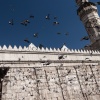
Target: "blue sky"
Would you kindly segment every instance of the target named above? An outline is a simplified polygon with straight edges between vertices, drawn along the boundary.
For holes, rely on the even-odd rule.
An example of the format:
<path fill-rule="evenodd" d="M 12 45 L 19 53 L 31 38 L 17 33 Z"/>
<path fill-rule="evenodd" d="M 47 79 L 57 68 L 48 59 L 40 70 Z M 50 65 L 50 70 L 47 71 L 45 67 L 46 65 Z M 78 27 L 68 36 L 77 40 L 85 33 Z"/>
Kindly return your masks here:
<path fill-rule="evenodd" d="M 40 44 L 43 44 L 45 48 L 46 47 L 50 48 L 50 47 L 54 48 L 59 48 L 64 44 L 62 43 L 66 43 L 66 46 L 71 49 L 79 49 L 83 47 L 88 44 L 89 44 L 89 41 L 80 41 L 81 38 L 85 36 L 87 36 L 87 34 L 84 27 L 82 23 L 77 15 L 76 11 L 77 9 L 76 5 L 75 0 L 0 0 L 0 44 L 1 46 L 6 45 L 10 45 L 14 46 L 15 45 L 20 46 L 23 46 L 21 47 L 30 45 L 23 40 L 27 38 L 31 43 L 32 43 L 37 46 Z M 31 22 L 26 26 L 24 26 L 20 24 L 24 19 L 27 19 Z M 14 24 L 13 26 L 8 23 L 12 18 L 14 22 Z M 46 20 L 45 17 L 45 16 L 49 14 L 50 14 L 50 20 Z M 55 21 L 57 21 L 61 24 L 57 25 L 53 25 L 54 20 Z M 38 38 L 34 38 L 33 35 L 34 33 L 38 33 Z M 29 19 L 30 15 L 34 15 L 34 19 L 30 18 Z M 96 2 L 99 0 L 91 0 L 90 1 Z M 100 13 L 100 6 L 98 6 L 98 10 Z M 54 16 L 57 16 L 57 20 L 54 19 Z M 69 33 L 68 34 L 66 37 L 65 33 Z M 59 32 L 62 34 L 57 34 Z"/>

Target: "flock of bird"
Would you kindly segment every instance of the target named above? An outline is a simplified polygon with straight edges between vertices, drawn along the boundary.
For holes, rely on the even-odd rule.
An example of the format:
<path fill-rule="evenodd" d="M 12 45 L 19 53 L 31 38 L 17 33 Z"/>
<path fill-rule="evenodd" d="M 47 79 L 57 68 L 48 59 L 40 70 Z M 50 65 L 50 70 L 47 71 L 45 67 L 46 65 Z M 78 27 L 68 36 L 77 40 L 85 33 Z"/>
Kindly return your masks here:
<path fill-rule="evenodd" d="M 20 22 L 21 25 L 26 26 L 30 23 L 29 19 L 25 19 L 27 20 L 23 20 L 22 22 Z M 54 20 L 53 25 L 59 25 L 60 24 L 57 20 L 58 17 L 56 16 L 54 16 L 55 22 Z M 84 37 L 80 39 L 80 41 L 85 40 L 89 40 L 89 37 L 88 36 L 84 36 Z M 51 18 L 50 19 L 50 14 L 47 14 L 45 17 L 46 20 L 50 20 Z M 10 25 L 14 25 L 14 20 L 12 18 L 9 22 Z M 38 38 L 39 33 L 38 35 L 38 33 L 34 33 L 33 36 L 33 37 Z M 27 39 L 24 39 L 24 42 L 29 43 L 31 42 Z M 31 15 L 28 17 L 34 19 L 34 17 L 35 16 Z M 44 46 L 41 44 L 39 44 L 39 47 L 42 48 Z M 96 2 L 95 4 L 98 5 L 100 5 L 100 2 Z M 63 34 L 61 32 L 57 32 L 58 35 Z M 65 34 L 66 36 L 70 34 L 68 33 L 67 31 Z"/>
<path fill-rule="evenodd" d="M 26 26 L 30 23 L 29 19 L 26 19 L 24 20 L 19 24 Z M 14 25 L 14 20 L 12 18 L 9 22 L 10 25 Z M 46 21 L 47 20 L 50 20 L 50 14 L 49 14 L 45 16 Z M 33 36 L 33 37 L 38 38 L 39 33 L 38 35 L 38 33 L 34 33 Z M 60 23 L 58 21 L 54 21 L 53 24 L 54 25 L 58 25 Z M 25 42 L 29 43 L 31 42 L 27 39 L 24 39 Z M 34 19 L 34 17 L 35 16 L 31 15 L 28 17 Z M 54 19 L 57 20 L 57 16 L 54 16 Z M 59 31 L 57 34 L 61 34 Z M 40 44 L 40 48 L 41 46 L 43 44 Z M 68 33 L 64 34 L 67 35 L 68 35 Z"/>
<path fill-rule="evenodd" d="M 30 23 L 29 19 L 26 19 L 21 22 L 20 23 L 21 25 L 26 26 Z M 59 25 L 59 21 L 58 23 L 57 18 L 59 17 L 55 16 L 54 15 L 54 19 L 57 20 L 53 22 L 53 25 Z M 84 40 L 89 40 L 89 37 L 88 36 L 84 36 L 81 40 L 81 41 Z M 33 36 L 34 38 L 38 38 L 39 34 L 40 33 L 34 33 Z M 14 20 L 12 18 L 9 22 L 10 25 L 14 25 Z M 45 18 L 46 20 L 50 20 L 51 18 L 50 19 L 50 14 L 46 15 Z M 24 38 L 24 42 L 29 43 L 31 42 L 26 38 L 25 40 Z M 39 48 L 45 47 L 41 44 L 39 44 Z M 28 17 L 34 19 L 34 17 L 35 16 L 31 15 Z M 61 32 L 57 32 L 58 35 L 63 34 Z M 67 31 L 65 34 L 66 36 L 70 34 L 68 33 Z"/>
<path fill-rule="evenodd" d="M 28 19 L 22 20 L 20 23 L 21 25 L 26 26 L 30 23 L 30 20 L 31 19 L 33 19 L 36 17 L 33 15 L 31 15 L 29 16 L 30 19 Z M 60 24 L 58 20 L 58 16 L 53 16 L 54 21 L 51 23 L 54 25 L 59 25 Z M 48 15 L 44 16 L 44 19 L 47 20 L 51 20 L 52 18 L 51 19 L 51 14 L 46 14 Z M 87 40 L 89 40 L 89 36 L 85 36 L 81 38 L 80 41 Z M 34 38 L 38 38 L 39 37 L 39 33 L 34 33 L 33 36 Z M 11 19 L 9 22 L 10 25 L 14 25 L 15 23 L 14 24 L 14 19 Z M 26 39 L 22 40 L 27 43 L 31 43 L 31 42 L 27 37 Z M 43 44 L 39 44 L 40 49 L 41 48 L 45 46 Z M 95 2 L 96 5 L 100 5 L 100 2 Z M 55 33 L 58 35 L 59 35 L 63 34 L 60 32 Z M 64 34 L 67 36 L 70 34 L 67 32 Z M 96 26 L 96 28 L 100 29 L 100 27 Z M 13 10 L 14 10 L 14 9 L 13 8 Z"/>
<path fill-rule="evenodd" d="M 21 22 L 20 23 L 21 25 L 26 26 L 30 23 L 30 20 L 28 19 L 26 19 Z M 59 22 L 57 21 L 58 17 L 56 16 L 55 16 L 52 18 L 56 21 L 53 22 L 53 25 L 59 25 Z M 50 19 L 50 14 L 47 14 L 45 17 L 46 20 L 50 20 L 51 18 Z M 38 38 L 39 34 L 40 33 L 34 33 L 33 36 L 34 38 Z M 10 25 L 14 25 L 14 20 L 12 18 L 9 22 Z M 29 41 L 27 38 L 23 40 L 25 41 L 23 42 L 30 43 L 30 39 Z M 45 47 L 41 44 L 39 44 L 39 48 Z M 35 16 L 31 15 L 28 17 L 34 19 L 34 17 Z M 58 35 L 63 34 L 61 32 L 57 32 Z M 67 31 L 65 34 L 66 36 L 69 35 Z"/>
<path fill-rule="evenodd" d="M 21 25 L 27 26 L 28 22 L 29 23 L 31 22 L 27 19 L 25 20 L 24 20 L 19 24 L 23 24 Z M 14 25 L 14 22 L 12 18 L 9 22 L 10 25 Z M 34 16 L 32 15 L 30 15 L 30 18 L 34 18 Z"/>

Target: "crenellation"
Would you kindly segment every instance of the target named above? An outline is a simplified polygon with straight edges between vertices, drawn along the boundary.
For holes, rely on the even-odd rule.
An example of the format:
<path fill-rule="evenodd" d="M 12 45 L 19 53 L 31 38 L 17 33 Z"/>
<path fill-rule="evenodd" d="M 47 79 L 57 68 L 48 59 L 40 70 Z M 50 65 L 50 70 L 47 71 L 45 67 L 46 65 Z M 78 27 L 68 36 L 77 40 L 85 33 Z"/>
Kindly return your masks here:
<path fill-rule="evenodd" d="M 25 45 L 23 49 L 26 51 L 28 50 L 28 49 Z"/>
<path fill-rule="evenodd" d="M 50 46 L 50 52 L 53 52 L 52 48 Z"/>
<path fill-rule="evenodd" d="M 60 52 L 60 50 L 61 49 L 57 48 L 57 51 Z"/>
<path fill-rule="evenodd" d="M 38 47 L 37 46 L 37 51 L 41 51 L 42 50 Z"/>
<path fill-rule="evenodd" d="M 10 44 L 7 49 L 6 45 L 5 44 L 2 48 L 0 45 L 0 48 L 3 52 L 3 50 L 10 51 L 8 50 L 15 51 L 27 51 L 27 52 L 31 51 L 42 52 L 57 52 L 61 53 L 59 52 L 64 53 L 77 53 L 75 54 L 79 53 L 80 55 L 80 53 L 87 54 L 91 54 L 89 53 L 94 54 L 100 54 L 100 51 L 96 50 L 84 50 L 80 49 L 82 50 L 76 49 L 78 50 L 74 49 L 76 50 L 70 49 L 61 49 L 57 48 L 59 49 L 53 48 L 54 49 L 50 48 L 49 50 L 46 46 L 46 48 L 41 48 L 41 49 L 38 47 L 35 48 L 29 47 L 24 46 L 23 49 L 20 45 L 17 49 L 17 47 L 15 44 L 13 48 Z"/>
<path fill-rule="evenodd" d="M 45 48 L 46 52 L 49 52 L 49 50 L 46 46 L 46 50 Z"/>
<path fill-rule="evenodd" d="M 18 50 L 17 46 L 15 44 L 13 49 L 15 50 Z"/>
<path fill-rule="evenodd" d="M 2 50 L 7 50 L 7 48 L 5 44 L 2 48 Z"/>
<path fill-rule="evenodd" d="M 57 52 L 56 48 L 54 48 L 53 51 L 56 52 Z"/>
<path fill-rule="evenodd" d="M 71 53 L 75 53 L 76 52 L 72 49 L 71 48 Z"/>
<path fill-rule="evenodd" d="M 100 51 L 96 50 L 96 54 L 100 53 L 98 52 Z"/>
<path fill-rule="evenodd" d="M 78 50 L 78 53 L 82 53 L 81 52 L 78 48 L 77 52 Z"/>
<path fill-rule="evenodd" d="M 44 52 L 45 52 L 45 48 L 42 47 L 41 51 Z"/>
<path fill-rule="evenodd" d="M 77 53 L 79 52 L 75 49 L 74 52 Z"/>
<path fill-rule="evenodd" d="M 23 49 L 22 46 L 19 46 L 18 49 L 20 51 L 24 50 Z"/>
<path fill-rule="evenodd" d="M 8 50 L 12 50 L 12 46 L 10 44 L 8 47 Z"/>

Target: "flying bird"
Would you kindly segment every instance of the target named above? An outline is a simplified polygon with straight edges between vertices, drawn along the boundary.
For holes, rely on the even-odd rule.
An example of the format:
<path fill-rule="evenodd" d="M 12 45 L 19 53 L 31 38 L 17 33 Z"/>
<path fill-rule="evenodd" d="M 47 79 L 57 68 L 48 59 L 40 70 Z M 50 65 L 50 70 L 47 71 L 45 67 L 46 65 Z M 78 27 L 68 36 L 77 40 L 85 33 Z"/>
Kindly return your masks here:
<path fill-rule="evenodd" d="M 24 39 L 25 42 L 29 43 L 31 42 L 27 39 Z"/>
<path fill-rule="evenodd" d="M 54 19 L 57 19 L 57 16 L 55 16 Z"/>
<path fill-rule="evenodd" d="M 25 20 L 21 22 L 21 24 L 27 26 L 28 23 L 30 23 L 29 20 Z"/>
<path fill-rule="evenodd" d="M 38 38 L 38 33 L 34 33 L 34 35 L 33 36 Z"/>
<path fill-rule="evenodd" d="M 85 45 L 84 48 L 89 47 L 89 45 Z"/>
<path fill-rule="evenodd" d="M 89 40 L 89 37 L 88 36 L 84 36 L 81 40 L 81 41 L 84 40 Z"/>
<path fill-rule="evenodd" d="M 59 32 L 57 32 L 57 34 L 62 34 Z"/>
<path fill-rule="evenodd" d="M 44 46 L 41 44 L 39 44 L 39 48 L 42 49 Z"/>
<path fill-rule="evenodd" d="M 13 20 L 13 19 L 10 21 L 9 22 L 10 25 L 14 25 Z"/>
<path fill-rule="evenodd" d="M 66 33 L 65 33 L 66 36 L 70 34 Z"/>
<path fill-rule="evenodd" d="M 25 20 L 26 23 L 30 23 L 30 21 L 29 20 Z"/>
<path fill-rule="evenodd" d="M 49 13 L 46 17 L 45 15 L 45 19 L 51 20 L 50 19 L 50 15 Z"/>
<path fill-rule="evenodd" d="M 25 22 L 21 22 L 22 25 L 27 26 L 27 23 Z"/>
<path fill-rule="evenodd" d="M 52 23 L 55 25 L 58 25 L 60 23 L 56 21 Z"/>
<path fill-rule="evenodd" d="M 100 5 L 100 1 L 95 3 L 96 5 Z"/>
<path fill-rule="evenodd" d="M 34 18 L 34 16 L 32 15 L 30 15 L 30 18 Z"/>

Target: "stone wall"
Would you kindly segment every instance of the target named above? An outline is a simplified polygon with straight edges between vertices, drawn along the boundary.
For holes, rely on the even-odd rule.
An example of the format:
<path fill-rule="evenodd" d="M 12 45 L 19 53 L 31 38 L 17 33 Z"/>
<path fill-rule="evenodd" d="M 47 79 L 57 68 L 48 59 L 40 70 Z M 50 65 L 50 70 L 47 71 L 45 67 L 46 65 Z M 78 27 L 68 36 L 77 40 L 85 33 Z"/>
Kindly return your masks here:
<path fill-rule="evenodd" d="M 53 49 L 43 48 L 41 49 L 36 47 L 32 44 L 31 44 L 27 47 L 22 48 L 21 45 L 18 49 L 15 45 L 13 49 L 10 45 L 8 48 L 4 45 L 3 47 L 0 47 L 0 100 L 50 100 L 99 100 L 100 90 L 100 62 L 100 51 L 86 50 L 71 50 L 64 46 L 60 49 Z"/>
<path fill-rule="evenodd" d="M 99 100 L 100 98 L 100 66 L 89 65 L 87 66 L 83 64 L 84 65 L 78 66 L 68 66 L 50 67 L 44 66 L 44 67 L 22 68 L 10 68 L 8 72 L 5 76 L 3 80 L 2 87 L 2 100 Z"/>

